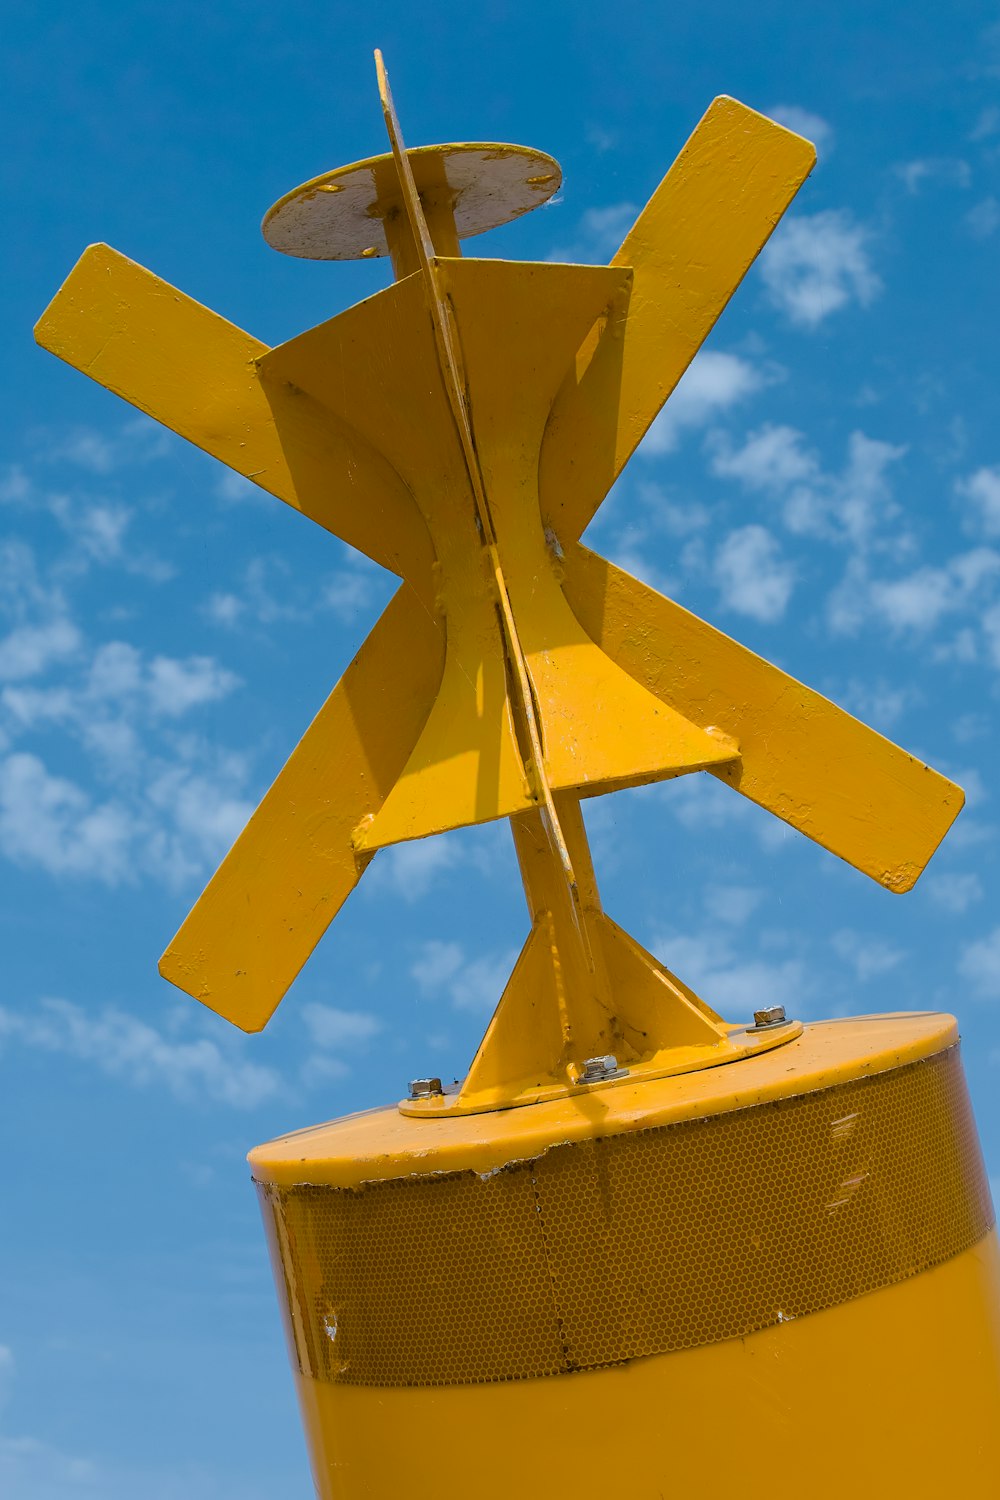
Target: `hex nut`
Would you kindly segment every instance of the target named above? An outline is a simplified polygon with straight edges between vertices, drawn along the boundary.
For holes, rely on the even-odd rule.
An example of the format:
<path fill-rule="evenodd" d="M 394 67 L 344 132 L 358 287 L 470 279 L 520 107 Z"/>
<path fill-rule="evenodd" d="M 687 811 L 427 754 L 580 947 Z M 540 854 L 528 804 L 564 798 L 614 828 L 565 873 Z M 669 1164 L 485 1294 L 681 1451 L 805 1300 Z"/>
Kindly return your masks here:
<path fill-rule="evenodd" d="M 412 1080 L 409 1086 L 409 1099 L 417 1099 L 443 1095 L 442 1083 L 440 1077 L 429 1077 Z"/>
<path fill-rule="evenodd" d="M 785 1008 L 779 1004 L 759 1010 L 754 1010 L 754 1023 L 755 1029 L 761 1029 L 771 1026 L 780 1025 L 786 1023 L 786 1015 Z"/>

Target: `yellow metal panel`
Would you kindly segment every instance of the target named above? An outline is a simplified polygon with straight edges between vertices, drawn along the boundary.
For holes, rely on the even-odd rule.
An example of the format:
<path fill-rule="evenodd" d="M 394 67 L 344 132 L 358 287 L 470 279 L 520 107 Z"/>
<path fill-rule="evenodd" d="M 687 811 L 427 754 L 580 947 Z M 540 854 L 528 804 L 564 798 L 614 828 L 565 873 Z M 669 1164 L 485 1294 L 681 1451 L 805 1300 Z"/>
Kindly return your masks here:
<path fill-rule="evenodd" d="M 346 1188 L 421 1172 L 491 1172 L 540 1155 L 554 1142 L 582 1141 L 599 1135 L 675 1124 L 829 1088 L 927 1058 L 952 1046 L 959 1038 L 954 1018 L 942 1013 L 911 1013 L 807 1024 L 801 1035 L 786 1045 L 733 1065 L 638 1083 L 629 1081 L 571 1097 L 469 1117 L 453 1116 L 428 1121 L 406 1117 L 392 1106 L 301 1130 L 256 1148 L 249 1157 L 255 1179 L 287 1187 L 304 1181 Z"/>
<path fill-rule="evenodd" d="M 714 101 L 611 262 L 634 269 L 631 301 L 622 300 L 611 321 L 612 340 L 589 340 L 555 403 L 542 451 L 541 482 L 543 514 L 565 542 L 580 535 L 697 351 L 814 164 L 816 152 L 809 142 L 734 100 L 723 96 Z"/>
<path fill-rule="evenodd" d="M 713 774 L 895 893 L 910 890 L 965 802 L 961 789 L 821 696 L 682 608 L 583 547 L 568 548 L 564 588 L 576 615 L 608 654 L 637 680 L 696 725 L 720 727 L 739 744 L 740 762 L 731 770 L 721 767 Z"/>
<path fill-rule="evenodd" d="M 359 821 L 374 814 L 401 770 L 437 690 L 443 656 L 441 629 L 407 585 L 402 586 L 290 758 L 160 961 L 160 974 L 246 1031 L 260 1031 L 372 857 L 355 855 L 351 836 Z"/>
<path fill-rule="evenodd" d="M 542 728 L 545 773 L 553 788 L 584 787 L 591 791 L 732 761 L 733 748 L 681 719 L 596 649 L 567 606 L 540 524 L 536 484 L 538 445 L 555 390 L 583 337 L 623 284 L 623 273 L 603 267 L 570 267 L 461 260 L 438 263 L 455 316 L 476 447 L 497 533 L 497 546 Z M 378 441 L 413 493 L 434 540 L 436 603 L 447 629 L 448 655 L 440 692 L 413 756 L 377 819 L 359 834 L 358 847 L 368 849 L 518 812 L 535 804 L 516 734 L 495 593 L 490 589 L 470 480 L 445 391 L 421 279 L 413 276 L 269 353 L 260 363 L 268 385 L 302 389 L 371 442 Z"/>
<path fill-rule="evenodd" d="M 472 1473 L 474 1500 L 656 1500 L 684 1494 L 718 1500 L 970 1500 L 990 1494 L 1000 1462 L 1000 1254 L 995 1231 L 973 1248 L 919 1275 L 832 1308 L 739 1338 L 570 1377 L 447 1387 L 371 1388 L 296 1377 L 319 1500 L 348 1500 L 404 1494 L 412 1500 L 439 1500 L 445 1472 Z"/>
<path fill-rule="evenodd" d="M 787 1099 L 780 1106 L 760 1103 L 681 1123 L 620 1132 L 598 1131 L 587 1141 L 553 1142 L 543 1154 L 497 1172 L 441 1174 L 417 1167 L 406 1176 L 344 1191 L 312 1183 L 260 1189 L 266 1224 L 281 1227 L 282 1275 L 293 1323 L 312 1332 L 295 1349 L 301 1373 L 351 1384 L 387 1386 L 490 1382 L 571 1373 L 737 1337 L 834 1306 L 918 1274 L 972 1247 L 993 1227 L 993 1209 L 958 1049 L 954 1046 L 927 1059 Z"/>
<path fill-rule="evenodd" d="M 271 392 L 261 386 L 257 366 L 268 347 L 105 244 L 87 249 L 34 329 L 39 344 L 397 574 L 424 574 L 432 559 L 427 533 L 406 489 L 383 456 L 303 396 L 284 389 Z"/>

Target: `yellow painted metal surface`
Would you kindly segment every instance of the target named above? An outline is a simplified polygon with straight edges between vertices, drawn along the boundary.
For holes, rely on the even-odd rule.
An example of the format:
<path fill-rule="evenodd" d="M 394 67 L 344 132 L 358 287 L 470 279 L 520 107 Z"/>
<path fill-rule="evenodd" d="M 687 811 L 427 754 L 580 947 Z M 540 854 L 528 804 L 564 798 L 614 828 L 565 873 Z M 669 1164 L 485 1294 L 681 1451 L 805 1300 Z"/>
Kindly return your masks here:
<path fill-rule="evenodd" d="M 608 267 L 461 260 L 459 240 L 543 201 L 559 178 L 552 159 L 511 147 L 405 147 L 380 54 L 375 55 L 391 153 L 315 179 L 274 205 L 263 228 L 276 249 L 316 258 L 390 254 L 396 284 L 272 351 L 104 245 L 90 247 L 38 325 L 40 343 L 399 575 L 401 586 L 161 960 L 164 976 L 246 1030 L 261 1028 L 379 848 L 492 818 L 510 818 L 531 924 L 524 949 L 463 1085 L 283 1137 L 253 1152 L 322 1500 L 437 1495 L 455 1468 L 472 1471 L 477 1500 L 517 1494 L 659 1500 L 667 1494 L 926 1496 L 980 1493 L 1000 1461 L 1000 1281 L 992 1212 L 950 1016 L 910 1014 L 831 1023 L 727 1022 L 604 914 L 584 826 L 581 798 L 705 769 L 895 892 L 910 889 L 962 805 L 961 790 L 802 685 L 584 548 L 580 536 L 814 163 L 810 144 L 731 99 L 716 99 Z"/>
<path fill-rule="evenodd" d="M 695 724 L 721 726 L 741 748 L 739 762 L 714 770 L 717 777 L 894 892 L 909 891 L 965 802 L 961 789 L 803 684 L 588 549 L 578 546 L 566 549 L 564 589 L 581 623 L 609 655 L 646 687 Z"/>
<path fill-rule="evenodd" d="M 281 1274 L 297 1366 L 306 1374 L 334 1382 L 384 1386 L 448 1385 L 562 1376 L 749 1334 L 785 1320 L 801 1318 L 928 1270 L 979 1242 L 994 1224 L 993 1209 L 957 1045 L 921 1061 L 818 1090 L 684 1122 L 551 1142 L 541 1154 L 487 1173 L 419 1171 L 343 1190 L 313 1183 L 261 1187 L 261 1208 Z"/>
<path fill-rule="evenodd" d="M 583 346 L 553 409 L 542 454 L 541 487 L 545 520 L 566 540 L 577 540 L 707 335 L 815 163 L 815 148 L 807 141 L 729 97 L 719 97 L 712 104 L 612 260 L 612 265 L 632 268 L 635 289 L 627 306 L 622 304 L 610 320 L 610 338 L 594 336 Z"/>
<path fill-rule="evenodd" d="M 260 1030 L 365 869 L 371 855 L 357 854 L 350 841 L 353 827 L 376 812 L 396 780 L 432 703 L 443 666 L 443 642 L 427 612 L 411 589 L 402 585 L 250 820 L 160 962 L 163 976 L 247 1030 Z"/>
<path fill-rule="evenodd" d="M 480 1500 L 518 1493 L 651 1500 L 689 1488 L 700 1494 L 928 1499 L 982 1493 L 1000 1458 L 1000 1265 L 990 1203 L 961 1076 L 953 1017 L 913 1013 L 813 1024 L 785 1048 L 726 1067 L 491 1114 L 426 1121 L 379 1109 L 285 1137 L 251 1153 L 254 1176 L 262 1183 L 303 1418 L 321 1500 L 439 1492 L 443 1473 L 413 1464 L 414 1452 L 446 1450 L 450 1464 L 474 1465 Z M 565 1304 L 555 1343 L 547 1347 L 543 1304 L 554 1295 Z M 478 1192 L 486 1215 L 477 1234 L 466 1217 Z M 336 1198 L 347 1218 L 322 1216 Z M 653 1434 L 651 1440 L 621 1441 L 621 1432 Z"/>
<path fill-rule="evenodd" d="M 755 1500 L 961 1500 L 990 1494 L 1000 1465 L 1000 1256 L 995 1230 L 977 1245 L 934 1269 L 839 1306 L 740 1338 L 579 1375 L 484 1385 L 388 1389 L 351 1386 L 296 1376 L 319 1500 L 356 1500 L 405 1494 L 415 1500 L 436 1500 L 454 1473 L 473 1473 L 475 1500 L 508 1500 L 515 1495 L 561 1500 L 657 1500 L 676 1495 Z"/>
<path fill-rule="evenodd" d="M 427 576 L 434 560 L 426 532 L 402 482 L 382 455 L 303 396 L 263 385 L 256 363 L 268 347 L 105 244 L 88 248 L 37 324 L 35 338 L 45 348 L 392 571 L 419 580 Z"/>
<path fill-rule="evenodd" d="M 795 1028 L 765 1037 L 724 1021 L 602 913 L 578 800 L 583 796 L 707 769 L 896 891 L 911 886 L 962 803 L 959 790 L 806 689 L 580 547 L 577 538 L 813 164 L 811 145 L 731 99 L 716 99 L 608 268 L 456 259 L 459 238 L 544 200 L 558 176 L 554 162 L 516 147 L 405 148 L 380 55 L 379 87 L 392 153 L 319 178 L 283 198 L 265 219 L 265 234 L 292 254 L 392 253 L 396 285 L 271 351 L 106 247 L 88 250 L 37 328 L 40 342 L 402 576 L 402 588 L 162 958 L 163 975 L 248 1031 L 261 1027 L 378 848 L 488 819 L 511 818 L 533 926 L 523 953 L 460 1094 L 413 1102 L 416 1112 L 480 1111 L 581 1089 L 588 1056 L 615 1055 L 634 1077 L 676 1074 L 791 1042 Z"/>
<path fill-rule="evenodd" d="M 368 1182 L 407 1177 L 413 1173 L 494 1172 L 513 1162 L 540 1156 L 554 1142 L 580 1142 L 599 1136 L 679 1124 L 746 1108 L 776 1104 L 801 1094 L 821 1091 L 925 1060 L 957 1044 L 958 1032 L 954 1018 L 947 1014 L 911 1012 L 810 1023 L 790 1044 L 733 1065 L 650 1081 L 633 1081 L 519 1108 L 467 1117 L 409 1118 L 392 1107 L 366 1111 L 291 1133 L 256 1148 L 249 1157 L 255 1180 L 287 1187 L 306 1181 L 351 1189 Z"/>

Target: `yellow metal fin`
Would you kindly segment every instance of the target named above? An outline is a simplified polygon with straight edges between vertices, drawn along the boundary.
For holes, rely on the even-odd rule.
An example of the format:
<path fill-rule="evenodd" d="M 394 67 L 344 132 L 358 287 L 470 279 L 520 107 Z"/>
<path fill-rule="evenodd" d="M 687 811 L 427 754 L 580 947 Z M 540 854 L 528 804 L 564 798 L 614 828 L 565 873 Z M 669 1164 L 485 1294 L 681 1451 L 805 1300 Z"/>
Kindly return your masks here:
<path fill-rule="evenodd" d="M 807 141 L 730 98 L 720 97 L 713 102 L 611 262 L 633 268 L 635 282 L 631 304 L 613 317 L 611 339 L 591 340 L 556 400 L 542 450 L 541 483 L 543 514 L 564 542 L 579 537 L 695 354 L 816 161 L 815 148 Z"/>
<path fill-rule="evenodd" d="M 580 1062 L 588 1057 L 612 1054 L 620 1065 L 683 1070 L 697 1060 L 709 1064 L 714 1051 L 721 1052 L 730 1030 L 711 1009 L 601 911 L 590 912 L 587 917 L 607 977 L 612 1009 L 569 1011 L 562 993 L 560 961 L 549 914 L 538 915 L 456 1100 L 456 1108 L 476 1110 L 528 1102 L 573 1085 Z M 582 1018 L 590 1023 L 583 1029 L 578 1023 Z"/>
<path fill-rule="evenodd" d="M 89 246 L 37 324 L 34 335 L 40 345 L 392 571 L 417 573 L 430 567 L 430 547 L 425 528 L 403 484 L 382 455 L 299 392 L 261 387 L 257 364 L 269 348 L 109 246 Z"/>
<path fill-rule="evenodd" d="M 357 858 L 350 839 L 356 824 L 375 813 L 397 777 L 419 733 L 438 686 L 443 658 L 443 634 L 412 591 L 405 585 L 398 591 L 160 960 L 161 975 L 245 1031 L 260 1031 L 359 878 L 368 860 Z"/>
<path fill-rule="evenodd" d="M 811 689 L 582 546 L 567 549 L 565 587 L 576 614 L 614 660 L 654 694 L 696 724 L 718 727 L 739 742 L 740 763 L 714 772 L 735 789 L 895 893 L 910 890 L 964 804 L 961 789 Z"/>

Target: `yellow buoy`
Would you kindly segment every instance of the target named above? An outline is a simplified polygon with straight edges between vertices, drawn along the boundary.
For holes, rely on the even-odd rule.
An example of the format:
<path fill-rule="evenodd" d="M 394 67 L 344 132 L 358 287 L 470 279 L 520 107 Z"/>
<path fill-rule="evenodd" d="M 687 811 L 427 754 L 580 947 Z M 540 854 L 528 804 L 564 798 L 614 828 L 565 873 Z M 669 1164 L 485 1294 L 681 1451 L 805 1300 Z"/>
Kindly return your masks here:
<path fill-rule="evenodd" d="M 457 1482 L 478 1499 L 703 1496 L 931 1497 L 988 1493 L 999 1465 L 1000 1333 L 995 1223 L 951 1016 L 911 1013 L 803 1025 L 762 994 L 752 1022 L 727 1021 L 603 912 L 581 802 L 614 789 L 706 770 L 898 894 L 911 888 L 962 806 L 961 790 L 815 693 L 582 546 L 580 536 L 814 163 L 810 143 L 730 99 L 716 99 L 608 267 L 463 260 L 459 242 L 543 203 L 561 181 L 557 163 L 529 148 L 474 143 L 406 150 L 379 53 L 375 56 L 392 153 L 328 173 L 285 196 L 264 217 L 264 237 L 281 252 L 316 259 L 392 256 L 394 285 L 271 351 L 103 245 L 88 250 L 38 325 L 38 341 L 398 574 L 401 586 L 160 961 L 165 977 L 240 1027 L 260 1030 L 379 848 L 470 824 L 509 818 L 531 918 L 526 943 L 466 1077 L 452 1088 L 420 1078 L 400 1104 L 298 1132 L 251 1152 L 321 1500 L 429 1500 Z"/>

